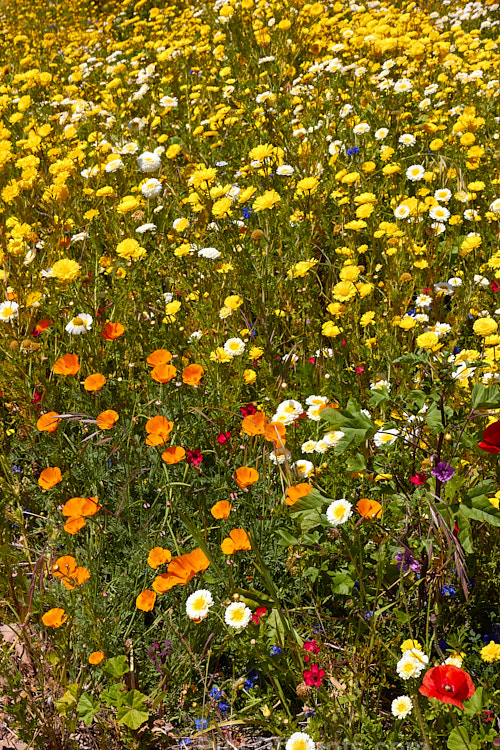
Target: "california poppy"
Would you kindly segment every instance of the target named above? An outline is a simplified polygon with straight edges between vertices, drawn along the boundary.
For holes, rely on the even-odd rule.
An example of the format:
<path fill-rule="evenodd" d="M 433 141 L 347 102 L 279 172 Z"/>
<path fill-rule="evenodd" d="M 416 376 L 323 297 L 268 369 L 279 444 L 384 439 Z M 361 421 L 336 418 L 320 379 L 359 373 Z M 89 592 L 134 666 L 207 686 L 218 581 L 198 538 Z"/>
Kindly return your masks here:
<path fill-rule="evenodd" d="M 101 333 L 102 338 L 108 341 L 112 341 L 119 337 L 123 335 L 124 331 L 124 327 L 121 323 L 117 322 L 107 322 L 104 327 Z"/>
<path fill-rule="evenodd" d="M 184 448 L 180 446 L 169 446 L 162 454 L 162 460 L 171 465 L 176 464 L 183 460 L 186 456 L 186 452 Z"/>
<path fill-rule="evenodd" d="M 171 360 L 172 356 L 171 352 L 165 349 L 158 349 L 151 353 L 147 358 L 147 362 L 149 366 L 154 367 L 158 365 L 168 364 Z"/>
<path fill-rule="evenodd" d="M 237 551 L 244 550 L 251 550 L 251 545 L 250 540 L 245 530 L 240 528 L 231 530 L 229 537 L 225 538 L 221 544 L 221 548 L 224 554 L 230 555 Z"/>
<path fill-rule="evenodd" d="M 68 616 L 63 609 L 59 608 L 54 608 L 45 613 L 42 617 L 42 621 L 45 626 L 50 627 L 58 628 L 67 620 Z"/>
<path fill-rule="evenodd" d="M 277 443 L 280 445 L 284 445 L 286 442 L 286 428 L 283 424 L 275 422 L 271 422 L 265 427 L 264 434 L 266 440 L 272 442 Z"/>
<path fill-rule="evenodd" d="M 68 375 L 76 375 L 80 369 L 79 359 L 78 355 L 74 354 L 67 354 L 55 361 L 52 369 L 55 374 Z"/>
<path fill-rule="evenodd" d="M 91 392 L 95 392 L 101 390 L 106 382 L 106 378 L 100 373 L 96 373 L 89 376 L 85 379 L 84 384 L 84 390 Z"/>
<path fill-rule="evenodd" d="M 146 444 L 152 446 L 162 445 L 166 443 L 170 436 L 170 433 L 173 427 L 173 422 L 169 421 L 163 416 L 159 415 L 148 420 L 146 424 L 146 432 L 149 434 L 146 440 Z"/>
<path fill-rule="evenodd" d="M 141 610 L 147 612 L 152 611 L 156 600 L 156 593 L 150 590 L 146 589 L 139 594 L 136 599 L 136 607 Z"/>
<path fill-rule="evenodd" d="M 162 384 L 170 382 L 176 375 L 177 371 L 175 367 L 169 364 L 159 364 L 154 367 L 151 372 L 151 377 L 156 381 Z"/>
<path fill-rule="evenodd" d="M 265 434 L 265 429 L 268 421 L 264 412 L 260 411 L 243 419 L 241 427 L 244 434 L 252 436 Z"/>
<path fill-rule="evenodd" d="M 255 469 L 248 467 L 244 466 L 238 468 L 235 473 L 234 478 L 239 487 L 242 489 L 252 485 L 259 480 L 259 473 Z"/>
<path fill-rule="evenodd" d="M 286 491 L 286 496 L 285 501 L 287 505 L 291 506 L 295 504 L 299 499 L 308 495 L 312 490 L 312 486 L 308 483 L 301 483 L 296 485 L 288 487 Z"/>
<path fill-rule="evenodd" d="M 96 417 L 97 425 L 101 429 L 111 429 L 119 418 L 119 416 L 117 412 L 113 410 L 107 410 L 102 412 Z"/>
<path fill-rule="evenodd" d="M 500 452 L 500 420 L 490 424 L 484 431 L 482 441 L 478 443 L 479 447 L 486 452 L 495 454 Z"/>
<path fill-rule="evenodd" d="M 216 519 L 227 519 L 231 510 L 231 504 L 225 500 L 221 500 L 211 507 L 211 512 L 212 516 Z"/>
<path fill-rule="evenodd" d="M 98 497 L 73 497 L 65 503 L 62 510 L 62 514 L 67 517 L 80 516 L 92 516 L 98 512 L 101 507 L 98 503 Z"/>
<path fill-rule="evenodd" d="M 105 655 L 103 651 L 95 651 L 90 654 L 88 660 L 89 664 L 93 665 L 97 665 L 100 664 L 105 657 Z"/>
<path fill-rule="evenodd" d="M 54 577 L 61 579 L 72 576 L 75 572 L 77 567 L 76 561 L 74 557 L 69 555 L 58 558 L 52 567 L 52 573 Z"/>
<path fill-rule="evenodd" d="M 51 433 L 55 431 L 60 421 L 61 421 L 57 412 L 52 411 L 46 413 L 40 417 L 37 421 L 36 426 L 39 431 L 45 431 Z"/>
<path fill-rule="evenodd" d="M 41 333 L 45 331 L 49 328 L 52 323 L 52 320 L 48 319 L 42 319 L 37 323 L 35 327 L 35 331 Z"/>
<path fill-rule="evenodd" d="M 432 668 L 424 674 L 422 686 L 419 688 L 419 692 L 429 698 L 435 698 L 444 703 L 454 705 L 464 710 L 462 701 L 471 697 L 475 692 L 475 687 L 469 674 L 460 668 L 452 665 L 441 665 Z"/>
<path fill-rule="evenodd" d="M 62 477 L 61 470 L 57 467 L 48 467 L 42 471 L 38 479 L 38 485 L 44 489 L 48 490 L 52 488 L 62 481 Z"/>
<path fill-rule="evenodd" d="M 171 561 L 172 557 L 170 551 L 161 547 L 155 547 L 150 550 L 148 557 L 147 563 L 152 569 L 156 569 L 165 563 Z"/>
<path fill-rule="evenodd" d="M 174 558 L 170 563 L 168 567 L 168 572 L 157 576 L 153 584 L 153 589 L 158 593 L 164 593 L 177 585 L 185 585 L 198 573 L 207 569 L 210 563 L 204 552 L 199 547 L 191 552 Z"/>
<path fill-rule="evenodd" d="M 365 519 L 380 518 L 382 514 L 382 508 L 381 504 L 374 500 L 366 498 L 361 498 L 357 503 L 356 507 L 361 516 Z"/>
<path fill-rule="evenodd" d="M 197 364 L 191 364 L 184 369 L 182 375 L 182 379 L 184 383 L 193 386 L 198 386 L 204 373 L 204 370 L 202 366 Z"/>
<path fill-rule="evenodd" d="M 65 532 L 75 535 L 80 530 L 86 526 L 86 522 L 84 516 L 70 516 L 63 527 Z"/>

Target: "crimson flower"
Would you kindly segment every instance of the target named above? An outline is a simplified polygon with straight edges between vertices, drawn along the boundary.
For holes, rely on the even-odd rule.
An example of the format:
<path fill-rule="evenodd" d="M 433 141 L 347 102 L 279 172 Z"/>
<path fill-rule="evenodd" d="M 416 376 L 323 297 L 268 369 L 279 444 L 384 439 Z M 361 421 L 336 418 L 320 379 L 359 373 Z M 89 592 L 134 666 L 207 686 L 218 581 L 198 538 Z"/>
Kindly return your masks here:
<path fill-rule="evenodd" d="M 267 608 L 265 607 L 258 607 L 255 612 L 255 613 L 252 614 L 252 623 L 256 625 L 260 625 L 260 618 L 266 614 L 267 614 Z"/>
<path fill-rule="evenodd" d="M 305 669 L 303 672 L 303 679 L 307 686 L 321 687 L 322 681 L 326 673 L 324 669 L 320 668 L 318 664 L 314 663 L 310 669 Z"/>
<path fill-rule="evenodd" d="M 486 452 L 495 454 L 500 452 L 500 420 L 489 425 L 483 432 L 483 440 L 478 443 L 479 447 Z"/>
<path fill-rule="evenodd" d="M 217 442 L 221 445 L 227 444 L 231 438 L 231 434 L 228 432 L 224 432 L 226 433 L 220 433 L 217 437 Z"/>
<path fill-rule="evenodd" d="M 188 449 L 186 453 L 186 460 L 188 464 L 198 467 L 202 463 L 203 459 L 202 452 L 198 449 L 190 450 Z"/>
<path fill-rule="evenodd" d="M 410 478 L 410 480 L 413 484 L 417 485 L 421 485 L 425 483 L 427 479 L 427 477 L 425 473 L 421 472 L 417 472 L 415 475 Z"/>
<path fill-rule="evenodd" d="M 452 665 L 441 665 L 432 668 L 424 674 L 422 686 L 419 688 L 419 692 L 429 698 L 435 698 L 444 703 L 454 705 L 464 710 L 462 701 L 471 697 L 475 692 L 475 687 L 469 674 L 460 668 Z"/>
<path fill-rule="evenodd" d="M 240 410 L 241 414 L 245 417 L 251 416 L 257 412 L 257 410 L 256 406 L 252 403 L 251 403 L 246 406 L 240 408 Z"/>

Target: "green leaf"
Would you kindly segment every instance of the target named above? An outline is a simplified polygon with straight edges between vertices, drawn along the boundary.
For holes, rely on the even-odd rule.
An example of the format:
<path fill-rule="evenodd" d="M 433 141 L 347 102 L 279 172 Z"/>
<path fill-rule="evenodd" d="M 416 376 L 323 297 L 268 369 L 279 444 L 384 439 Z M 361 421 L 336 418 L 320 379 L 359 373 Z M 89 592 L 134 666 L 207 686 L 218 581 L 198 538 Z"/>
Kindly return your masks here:
<path fill-rule="evenodd" d="M 472 697 L 468 699 L 463 702 L 464 707 L 466 715 L 472 715 L 477 714 L 482 712 L 483 708 L 483 687 L 478 687 Z"/>
<path fill-rule="evenodd" d="M 346 461 L 346 469 L 351 472 L 360 472 L 366 470 L 366 464 L 365 459 L 362 454 L 356 453 L 355 457 L 352 457 Z"/>
<path fill-rule="evenodd" d="M 471 396 L 472 406 L 476 409 L 491 409 L 500 407 L 500 389 L 496 386 L 488 386 L 486 387 L 481 384 L 476 384 L 473 388 Z"/>
<path fill-rule="evenodd" d="M 124 686 L 120 683 L 116 683 L 105 689 L 101 691 L 100 697 L 103 702 L 107 705 L 117 707 L 121 704 L 124 693 L 125 695 Z"/>
<path fill-rule="evenodd" d="M 448 750 L 478 750 L 479 746 L 476 741 L 470 739 L 466 729 L 463 727 L 457 727 L 453 729 L 448 738 L 447 745 Z"/>
<path fill-rule="evenodd" d="M 500 527 L 500 510 L 495 507 L 486 496 L 480 494 L 479 496 L 468 498 L 459 505 L 459 510 L 467 517 L 479 521 L 486 522 L 494 526 Z"/>
<path fill-rule="evenodd" d="M 333 574 L 331 578 L 332 584 L 332 592 L 337 594 L 346 595 L 350 594 L 351 591 L 354 586 L 355 582 L 351 577 L 348 570 L 342 570 Z"/>
<path fill-rule="evenodd" d="M 103 669 L 104 673 L 112 677 L 118 678 L 126 674 L 129 670 L 129 665 L 127 657 L 124 654 L 119 656 L 115 657 L 108 660 Z"/>
<path fill-rule="evenodd" d="M 474 550 L 473 549 L 473 543 L 471 530 L 471 526 L 467 518 L 468 517 L 463 517 L 461 521 L 458 539 L 462 547 L 467 554 L 472 554 Z"/>
<path fill-rule="evenodd" d="M 368 403 L 372 406 L 378 406 L 390 400 L 390 395 L 388 390 L 386 386 L 382 386 L 384 387 L 374 389 Z"/>
<path fill-rule="evenodd" d="M 277 532 L 280 538 L 278 542 L 279 546 L 286 547 L 296 545 L 300 543 L 298 539 L 283 529 L 278 529 Z"/>
<path fill-rule="evenodd" d="M 239 595 L 249 606 L 265 607 L 269 608 L 273 606 L 273 600 L 266 594 L 254 589 L 237 588 L 233 591 Z"/>
<path fill-rule="evenodd" d="M 324 497 L 316 490 L 312 490 L 308 495 L 299 499 L 294 505 L 290 507 L 290 516 L 299 523 L 303 533 L 307 532 L 317 526 L 322 524 L 321 510 L 331 501 Z"/>
<path fill-rule="evenodd" d="M 136 690 L 131 690 L 123 696 L 122 704 L 118 707 L 117 716 L 117 722 L 126 726 L 132 730 L 136 730 L 149 719 L 149 712 L 144 709 L 147 696 Z"/>
<path fill-rule="evenodd" d="M 55 703 L 56 708 L 61 714 L 66 715 L 68 711 L 72 709 L 76 705 L 77 701 L 76 697 L 78 692 L 78 683 L 73 683 L 69 685 L 68 684 L 68 688 L 60 699 L 58 699 Z"/>
<path fill-rule="evenodd" d="M 100 703 L 92 698 L 89 694 L 83 693 L 78 702 L 77 707 L 77 712 L 80 719 L 84 722 L 86 726 L 90 726 L 93 722 L 95 715 L 100 711 Z"/>

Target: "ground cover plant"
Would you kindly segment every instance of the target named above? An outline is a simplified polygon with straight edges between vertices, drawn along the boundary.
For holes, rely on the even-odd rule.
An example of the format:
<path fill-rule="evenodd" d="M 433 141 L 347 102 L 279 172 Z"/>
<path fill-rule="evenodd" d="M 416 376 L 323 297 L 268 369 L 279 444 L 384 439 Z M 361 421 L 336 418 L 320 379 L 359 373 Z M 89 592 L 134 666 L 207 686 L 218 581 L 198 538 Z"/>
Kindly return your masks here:
<path fill-rule="evenodd" d="M 500 16 L 498 3 L 268 0 L 56 2 L 6 0 L 1 9 L 0 78 L 0 282 L 1 641 L 0 676 L 3 720 L 31 747 L 68 750 L 86 727 L 102 748 L 197 747 L 202 741 L 234 748 L 244 737 L 272 736 L 288 750 L 330 747 L 480 749 L 500 745 L 500 613 L 499 607 L 500 299 Z"/>

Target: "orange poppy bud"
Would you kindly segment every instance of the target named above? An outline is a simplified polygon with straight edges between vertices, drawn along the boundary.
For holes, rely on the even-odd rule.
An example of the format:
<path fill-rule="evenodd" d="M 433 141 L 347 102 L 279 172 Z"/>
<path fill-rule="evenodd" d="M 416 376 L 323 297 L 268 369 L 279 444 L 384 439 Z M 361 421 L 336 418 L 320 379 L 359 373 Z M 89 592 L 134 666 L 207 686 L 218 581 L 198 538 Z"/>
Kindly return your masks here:
<path fill-rule="evenodd" d="M 74 354 L 66 354 L 55 362 L 52 369 L 55 374 L 68 375 L 76 375 L 80 369 L 79 359 L 78 355 Z"/>
<path fill-rule="evenodd" d="M 244 466 L 238 468 L 235 473 L 234 478 L 239 487 L 243 489 L 254 484 L 259 478 L 259 473 L 255 469 L 248 467 Z"/>
<path fill-rule="evenodd" d="M 143 611 L 148 612 L 153 610 L 156 599 L 156 592 L 146 589 L 139 594 L 136 599 L 136 607 Z"/>
<path fill-rule="evenodd" d="M 97 425 L 101 429 L 111 429 L 119 418 L 119 416 L 117 412 L 113 410 L 107 410 L 102 412 L 96 417 Z"/>
<path fill-rule="evenodd" d="M 164 461 L 168 464 L 176 464 L 183 460 L 186 456 L 186 452 L 184 448 L 179 446 L 171 446 L 164 451 L 161 456 Z"/>
<path fill-rule="evenodd" d="M 267 418 L 264 412 L 259 411 L 254 414 L 243 419 L 241 427 L 244 433 L 251 436 L 260 435 L 264 435 L 267 422 Z"/>
<path fill-rule="evenodd" d="M 50 627 L 58 628 L 67 620 L 68 616 L 63 609 L 59 608 L 54 608 L 45 613 L 42 617 L 42 621 L 45 626 Z"/>
<path fill-rule="evenodd" d="M 228 519 L 231 509 L 231 504 L 227 501 L 223 500 L 218 502 L 211 508 L 211 512 L 212 516 L 216 519 Z"/>
<path fill-rule="evenodd" d="M 151 372 L 151 377 L 156 381 L 162 384 L 170 382 L 176 375 L 177 371 L 175 367 L 169 364 L 161 364 L 155 366 Z"/>
<path fill-rule="evenodd" d="M 61 470 L 57 467 L 48 467 L 42 471 L 38 479 L 38 485 L 44 489 L 48 490 L 52 488 L 62 481 L 62 477 Z"/>
<path fill-rule="evenodd" d="M 376 501 L 366 498 L 361 498 L 358 502 L 356 506 L 357 510 L 364 519 L 368 519 L 379 518 L 382 516 L 382 505 Z"/>
<path fill-rule="evenodd" d="M 295 504 L 300 498 L 308 495 L 312 490 L 312 486 L 308 483 L 300 483 L 300 484 L 287 488 L 285 501 L 287 505 L 291 506 Z"/>
<path fill-rule="evenodd" d="M 101 333 L 102 338 L 108 341 L 111 341 L 123 335 L 124 331 L 124 327 L 121 323 L 107 322 L 104 327 Z"/>
<path fill-rule="evenodd" d="M 249 537 L 244 529 L 233 529 L 230 533 L 228 538 L 224 539 L 221 545 L 221 548 L 224 554 L 230 555 L 237 551 L 244 550 L 251 550 L 251 545 Z"/>
<path fill-rule="evenodd" d="M 193 386 L 198 386 L 204 373 L 204 370 L 202 366 L 197 364 L 191 364 L 184 369 L 182 375 L 182 379 L 184 383 Z"/>
<path fill-rule="evenodd" d="M 158 349 L 151 353 L 147 358 L 147 362 L 149 366 L 154 367 L 158 365 L 167 364 L 171 361 L 172 357 L 171 352 L 165 349 Z"/>
<path fill-rule="evenodd" d="M 95 651 L 90 654 L 88 660 L 89 664 L 93 665 L 97 665 L 100 664 L 105 657 L 105 655 L 103 651 Z"/>
<path fill-rule="evenodd" d="M 149 566 L 153 569 L 156 569 L 165 563 L 171 561 L 172 557 L 170 551 L 161 547 L 155 547 L 150 550 L 147 561 Z"/>
<path fill-rule="evenodd" d="M 51 411 L 41 416 L 37 421 L 36 426 L 39 431 L 45 431 L 49 433 L 55 432 L 60 421 L 59 416 L 57 412 Z"/>
<path fill-rule="evenodd" d="M 106 382 L 106 378 L 100 373 L 96 373 L 89 376 L 85 379 L 84 384 L 84 388 L 86 391 L 93 392 L 101 390 Z"/>

